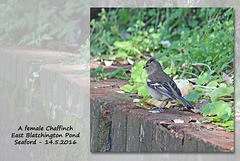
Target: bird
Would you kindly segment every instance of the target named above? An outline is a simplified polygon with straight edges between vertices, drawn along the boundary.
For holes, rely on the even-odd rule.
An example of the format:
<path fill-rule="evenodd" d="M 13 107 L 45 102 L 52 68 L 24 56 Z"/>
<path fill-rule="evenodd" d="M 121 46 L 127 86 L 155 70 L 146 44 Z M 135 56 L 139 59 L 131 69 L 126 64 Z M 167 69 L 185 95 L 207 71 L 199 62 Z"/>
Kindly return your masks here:
<path fill-rule="evenodd" d="M 145 69 L 147 73 L 146 83 L 146 87 L 150 95 L 154 98 L 159 101 L 163 101 L 160 106 L 159 108 L 162 109 L 162 106 L 165 101 L 166 103 L 163 108 L 167 105 L 169 101 L 174 100 L 178 100 L 188 109 L 194 109 L 194 108 L 188 101 L 183 98 L 181 92 L 174 81 L 163 71 L 162 67 L 158 61 L 153 57 L 151 57 L 146 63 L 143 69 Z"/>

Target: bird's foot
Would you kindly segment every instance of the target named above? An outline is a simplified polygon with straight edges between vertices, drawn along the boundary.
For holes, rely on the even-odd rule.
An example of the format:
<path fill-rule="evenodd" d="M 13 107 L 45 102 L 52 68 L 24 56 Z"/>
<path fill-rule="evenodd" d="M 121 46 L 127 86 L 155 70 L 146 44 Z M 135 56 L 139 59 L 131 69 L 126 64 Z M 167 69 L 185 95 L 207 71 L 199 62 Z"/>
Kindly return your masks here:
<path fill-rule="evenodd" d="M 151 110 L 163 112 L 165 111 L 164 108 L 160 108 L 156 107 Z"/>

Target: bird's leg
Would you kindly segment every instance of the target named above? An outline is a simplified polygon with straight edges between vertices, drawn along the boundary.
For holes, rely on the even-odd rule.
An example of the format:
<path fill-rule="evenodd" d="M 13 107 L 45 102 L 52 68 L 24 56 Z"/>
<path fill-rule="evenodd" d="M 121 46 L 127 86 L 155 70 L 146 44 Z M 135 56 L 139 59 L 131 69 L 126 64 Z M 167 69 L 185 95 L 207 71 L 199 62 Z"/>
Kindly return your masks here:
<path fill-rule="evenodd" d="M 166 100 L 162 101 L 161 105 L 158 107 L 161 108 L 165 101 Z"/>
<path fill-rule="evenodd" d="M 162 109 L 166 106 L 165 104 L 163 108 L 162 107 L 163 103 L 164 105 L 165 100 L 161 103 L 161 104 L 158 109 L 159 111 L 164 112 L 164 109 Z"/>
<path fill-rule="evenodd" d="M 166 103 L 163 108 L 165 108 L 165 107 L 169 102 L 170 101 L 166 101 Z"/>

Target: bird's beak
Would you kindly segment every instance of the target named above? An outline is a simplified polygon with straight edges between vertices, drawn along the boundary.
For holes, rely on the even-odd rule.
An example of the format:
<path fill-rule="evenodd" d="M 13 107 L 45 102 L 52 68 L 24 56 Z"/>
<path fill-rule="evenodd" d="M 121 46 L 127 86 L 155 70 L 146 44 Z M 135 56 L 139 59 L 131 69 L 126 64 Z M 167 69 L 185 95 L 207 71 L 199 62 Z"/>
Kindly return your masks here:
<path fill-rule="evenodd" d="M 144 70 L 146 66 L 144 66 L 143 68 Z"/>

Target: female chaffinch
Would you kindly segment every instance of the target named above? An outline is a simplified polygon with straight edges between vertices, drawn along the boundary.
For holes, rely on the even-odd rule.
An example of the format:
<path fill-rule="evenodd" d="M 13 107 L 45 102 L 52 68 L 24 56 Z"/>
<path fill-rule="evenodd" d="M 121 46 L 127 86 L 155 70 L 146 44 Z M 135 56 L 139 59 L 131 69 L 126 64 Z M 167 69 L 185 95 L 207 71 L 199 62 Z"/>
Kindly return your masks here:
<path fill-rule="evenodd" d="M 163 101 L 159 108 L 161 108 L 164 102 L 166 102 L 166 103 L 163 108 L 167 105 L 169 101 L 178 99 L 177 100 L 181 101 L 184 106 L 189 109 L 194 109 L 192 105 L 186 100 L 183 98 L 181 93 L 175 82 L 164 72 L 160 64 L 156 59 L 152 57 L 148 60 L 143 68 L 144 69 L 146 69 L 148 75 L 146 81 L 146 86 L 149 93 L 152 97 L 159 101 Z"/>

